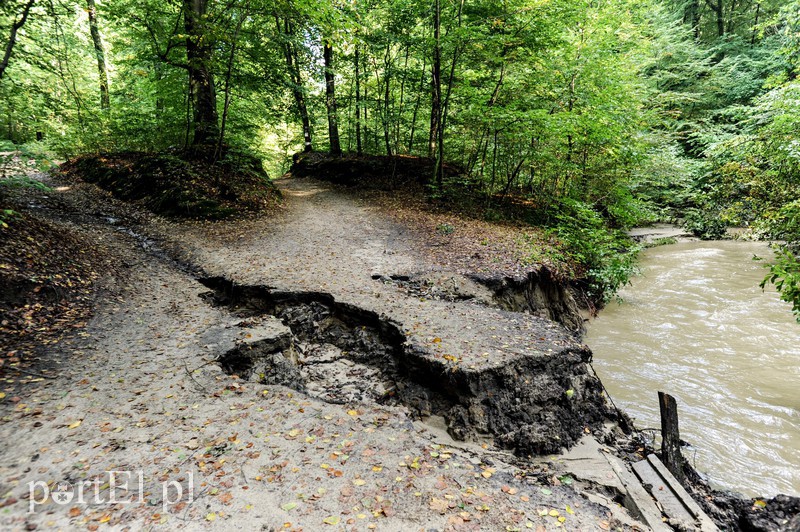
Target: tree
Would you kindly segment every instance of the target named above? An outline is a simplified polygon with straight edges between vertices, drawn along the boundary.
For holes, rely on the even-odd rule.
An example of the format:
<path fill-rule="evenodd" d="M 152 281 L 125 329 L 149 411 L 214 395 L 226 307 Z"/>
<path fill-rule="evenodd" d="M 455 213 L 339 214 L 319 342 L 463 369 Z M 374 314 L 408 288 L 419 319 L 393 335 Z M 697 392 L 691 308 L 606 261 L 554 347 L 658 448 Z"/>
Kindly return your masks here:
<path fill-rule="evenodd" d="M 294 24 L 288 16 L 282 18 L 276 10 L 274 16 L 280 43 L 289 76 L 289 81 L 297 112 L 301 121 L 304 141 L 303 152 L 313 152 L 311 123 L 305 97 L 303 80 L 301 72 L 299 55 L 295 41 L 297 37 Z"/>
<path fill-rule="evenodd" d="M 711 9 L 715 16 L 717 31 L 717 35 L 721 37 L 725 34 L 725 29 L 724 6 L 723 0 L 716 0 L 716 2 L 712 2 L 711 0 L 705 0 L 706 3 L 710 9 Z"/>
<path fill-rule="evenodd" d="M 0 61 L 0 79 L 1 81 L 9 64 L 10 60 L 16 41 L 18 31 L 23 27 L 27 20 L 31 9 L 36 0 L 28 0 L 23 8 L 22 13 L 18 19 L 15 17 L 11 25 L 9 40 L 6 44 L 3 57 Z"/>
<path fill-rule="evenodd" d="M 339 135 L 335 89 L 335 82 L 333 60 L 333 49 L 332 45 L 329 41 L 323 43 L 324 70 L 325 86 L 325 99 L 327 112 L 330 152 L 331 155 L 337 156 L 342 154 Z"/>
<path fill-rule="evenodd" d="M 105 51 L 104 45 L 99 31 L 97 19 L 95 0 L 87 0 L 87 10 L 90 27 L 90 31 L 97 61 L 100 84 L 101 105 L 101 109 L 108 109 L 110 106 L 108 74 L 106 66 Z"/>
<path fill-rule="evenodd" d="M 441 54 L 441 9 L 440 0 L 434 0 L 433 27 L 434 36 L 433 51 L 433 57 L 431 69 L 431 105 L 429 143 L 429 157 L 436 157 L 435 181 L 440 190 L 442 185 L 443 145 L 442 112 Z"/>
<path fill-rule="evenodd" d="M 207 27 L 207 20 L 209 0 L 183 0 L 184 27 L 186 32 L 186 47 L 187 67 L 192 98 L 194 115 L 193 126 L 193 146 L 216 146 L 219 141 L 220 132 L 216 100 L 216 91 L 212 66 L 214 43 Z"/>

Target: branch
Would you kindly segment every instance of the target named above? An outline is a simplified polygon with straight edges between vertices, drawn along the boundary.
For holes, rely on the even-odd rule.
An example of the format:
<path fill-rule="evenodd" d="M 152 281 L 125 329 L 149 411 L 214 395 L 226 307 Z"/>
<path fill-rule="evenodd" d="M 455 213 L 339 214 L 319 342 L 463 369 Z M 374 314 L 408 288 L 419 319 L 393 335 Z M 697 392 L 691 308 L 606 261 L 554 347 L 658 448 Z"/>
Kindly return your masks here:
<path fill-rule="evenodd" d="M 135 14 L 131 13 L 132 19 L 141 23 L 147 30 L 152 40 L 155 54 L 161 61 L 169 65 L 187 70 L 189 69 L 188 63 L 184 63 L 171 59 L 169 55 L 173 48 L 177 45 L 172 38 L 169 39 L 166 48 L 162 53 L 159 48 L 159 44 L 157 35 L 153 27 L 144 19 Z M 180 13 L 175 22 L 175 26 L 172 31 L 172 36 L 176 35 L 180 22 Z"/>
<path fill-rule="evenodd" d="M 25 6 L 21 17 L 17 22 L 17 20 L 12 24 L 9 42 L 6 47 L 2 62 L 0 62 L 0 80 L 3 78 L 4 72 L 8 66 L 13 49 L 16 42 L 16 36 L 18 31 L 25 23 L 28 17 L 30 10 L 35 2 L 35 0 L 29 0 Z"/>

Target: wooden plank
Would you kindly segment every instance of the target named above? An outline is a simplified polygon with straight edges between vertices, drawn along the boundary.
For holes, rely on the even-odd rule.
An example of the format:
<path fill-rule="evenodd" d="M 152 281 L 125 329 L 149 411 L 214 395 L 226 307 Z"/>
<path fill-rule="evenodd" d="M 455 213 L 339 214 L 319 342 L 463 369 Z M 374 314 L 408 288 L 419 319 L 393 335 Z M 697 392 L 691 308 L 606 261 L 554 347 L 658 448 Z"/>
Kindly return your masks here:
<path fill-rule="evenodd" d="M 667 468 L 680 483 L 684 480 L 683 465 L 683 459 L 680 448 L 680 440 L 677 403 L 674 397 L 663 392 L 659 391 L 658 394 L 660 409 L 662 442 L 661 451 L 664 464 Z"/>
<path fill-rule="evenodd" d="M 655 532 L 673 532 L 672 528 L 664 523 L 661 512 L 656 505 L 652 497 L 644 488 L 635 476 L 630 472 L 625 464 L 615 457 L 611 456 L 606 456 L 614 471 L 622 483 L 628 495 L 625 506 L 631 511 L 639 514 L 635 516 L 640 518 Z"/>
<path fill-rule="evenodd" d="M 669 485 L 672 490 L 688 510 L 700 523 L 702 532 L 718 532 L 718 528 L 707 514 L 706 515 L 698 504 L 675 478 L 669 474 L 669 472 L 654 453 L 648 456 L 649 463 Z"/>
<path fill-rule="evenodd" d="M 643 460 L 633 464 L 633 469 L 637 476 L 660 505 L 667 517 L 685 522 L 688 525 L 693 525 L 695 521 L 694 517 L 682 503 L 672 490 L 670 486 L 652 466 L 648 460 Z"/>

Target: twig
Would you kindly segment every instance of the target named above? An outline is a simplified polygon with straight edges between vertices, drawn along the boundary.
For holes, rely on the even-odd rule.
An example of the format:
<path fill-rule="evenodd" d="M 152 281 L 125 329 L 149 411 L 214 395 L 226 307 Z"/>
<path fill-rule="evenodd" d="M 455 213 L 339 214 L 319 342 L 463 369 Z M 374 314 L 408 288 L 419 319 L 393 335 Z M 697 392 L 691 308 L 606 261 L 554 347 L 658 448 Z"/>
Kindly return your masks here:
<path fill-rule="evenodd" d="M 202 390 L 206 393 L 210 393 L 210 391 L 204 386 L 197 381 L 189 370 L 185 359 L 184 362 L 184 367 L 187 374 L 194 383 Z M 206 363 L 191 371 L 195 371 L 199 369 L 208 364 L 209 363 Z"/>

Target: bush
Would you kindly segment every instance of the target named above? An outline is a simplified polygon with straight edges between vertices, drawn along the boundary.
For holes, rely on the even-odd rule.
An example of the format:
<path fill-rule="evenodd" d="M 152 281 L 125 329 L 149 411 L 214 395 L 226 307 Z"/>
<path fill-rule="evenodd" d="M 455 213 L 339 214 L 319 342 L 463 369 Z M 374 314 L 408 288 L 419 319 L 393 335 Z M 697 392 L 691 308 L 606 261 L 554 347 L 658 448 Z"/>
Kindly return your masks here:
<path fill-rule="evenodd" d="M 800 323 L 800 261 L 789 245 L 779 246 L 775 251 L 775 263 L 764 266 L 769 269 L 769 273 L 760 284 L 762 289 L 769 283 L 773 284 L 779 293 L 782 300 L 791 303 L 793 312 Z"/>
<path fill-rule="evenodd" d="M 711 240 L 720 239 L 726 234 L 727 224 L 722 218 L 718 210 L 712 209 L 703 209 L 696 208 L 687 210 L 683 223 L 683 228 L 704 240 Z"/>
<path fill-rule="evenodd" d="M 624 286 L 629 283 L 630 277 L 638 272 L 635 263 L 640 247 L 634 245 L 626 233 L 620 230 L 608 228 L 603 217 L 588 205 L 576 200 L 564 199 L 557 204 L 558 211 L 552 214 L 557 224 L 552 230 L 563 243 L 568 257 L 581 267 L 588 282 L 591 296 L 598 302 L 607 302 Z"/>

